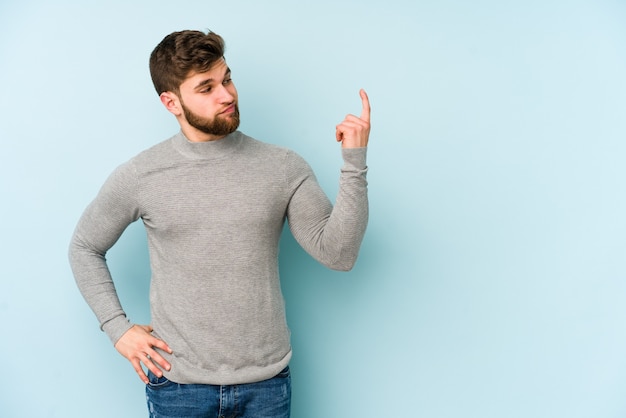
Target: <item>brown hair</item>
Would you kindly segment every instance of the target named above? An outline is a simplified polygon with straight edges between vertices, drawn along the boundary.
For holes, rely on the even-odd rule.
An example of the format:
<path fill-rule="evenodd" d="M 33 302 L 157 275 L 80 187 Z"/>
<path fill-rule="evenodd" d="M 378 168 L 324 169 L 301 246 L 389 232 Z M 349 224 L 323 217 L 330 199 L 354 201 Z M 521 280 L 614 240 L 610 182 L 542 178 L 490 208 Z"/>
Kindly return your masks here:
<path fill-rule="evenodd" d="M 152 80 L 158 94 L 168 91 L 178 94 L 180 86 L 191 71 L 200 72 L 207 71 L 220 59 L 224 56 L 225 46 L 224 40 L 218 35 L 212 32 L 205 33 L 198 31 L 187 30 L 168 34 L 155 48 L 151 54 L 149 63 Z"/>

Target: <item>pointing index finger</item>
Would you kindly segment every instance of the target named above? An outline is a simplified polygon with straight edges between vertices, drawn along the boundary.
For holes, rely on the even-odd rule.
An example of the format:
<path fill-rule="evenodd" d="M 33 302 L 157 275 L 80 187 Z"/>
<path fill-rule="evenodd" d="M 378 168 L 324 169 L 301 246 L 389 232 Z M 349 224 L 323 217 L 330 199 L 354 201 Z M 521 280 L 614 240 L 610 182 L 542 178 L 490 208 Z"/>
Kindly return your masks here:
<path fill-rule="evenodd" d="M 368 96 L 364 89 L 361 89 L 359 93 L 362 100 L 362 106 L 361 119 L 367 122 L 370 122 L 370 115 L 371 109 L 369 101 Z"/>

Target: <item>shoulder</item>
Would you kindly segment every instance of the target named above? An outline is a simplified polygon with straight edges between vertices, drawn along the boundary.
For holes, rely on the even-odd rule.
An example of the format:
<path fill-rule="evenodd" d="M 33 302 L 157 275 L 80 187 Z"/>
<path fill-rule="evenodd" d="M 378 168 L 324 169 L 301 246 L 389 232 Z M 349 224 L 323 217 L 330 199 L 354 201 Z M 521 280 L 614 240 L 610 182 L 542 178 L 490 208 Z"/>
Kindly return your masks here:
<path fill-rule="evenodd" d="M 248 159 L 248 163 L 254 164 L 254 171 L 264 173 L 274 176 L 278 176 L 292 188 L 294 184 L 299 184 L 303 179 L 315 177 L 310 166 L 300 154 L 293 150 L 287 147 L 269 143 L 242 134 L 242 148 Z"/>
<path fill-rule="evenodd" d="M 252 137 L 240 132 L 238 132 L 240 136 L 242 144 L 245 150 L 264 154 L 277 155 L 283 155 L 290 151 L 288 148 L 266 142 Z"/>
<path fill-rule="evenodd" d="M 172 142 L 174 137 L 171 137 L 146 149 L 135 156 L 127 162 L 137 167 L 144 167 L 157 166 L 172 160 L 173 150 L 174 150 Z"/>
<path fill-rule="evenodd" d="M 290 148 L 262 141 L 241 133 L 243 148 L 258 159 L 267 158 L 274 162 L 279 161 L 289 166 L 294 164 L 300 166 L 308 166 L 305 160 L 297 152 Z"/>
<path fill-rule="evenodd" d="M 143 174 L 151 171 L 158 170 L 171 161 L 171 137 L 142 151 L 118 165 L 111 173 L 106 182 L 111 185 L 118 185 L 123 184 L 136 183 Z"/>

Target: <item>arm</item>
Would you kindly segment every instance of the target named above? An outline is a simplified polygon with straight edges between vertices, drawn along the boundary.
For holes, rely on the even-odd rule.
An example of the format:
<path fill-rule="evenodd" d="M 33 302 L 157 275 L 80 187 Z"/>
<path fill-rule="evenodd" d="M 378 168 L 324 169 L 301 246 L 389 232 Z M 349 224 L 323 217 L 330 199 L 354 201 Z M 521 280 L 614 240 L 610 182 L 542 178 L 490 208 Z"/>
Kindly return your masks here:
<path fill-rule="evenodd" d="M 131 167 L 127 164 L 116 169 L 107 180 L 96 197 L 84 211 L 75 229 L 70 245 L 69 259 L 77 285 L 86 301 L 95 314 L 102 328 L 114 344 L 132 326 L 127 319 L 119 301 L 106 260 L 106 254 L 119 238 L 128 225 L 140 217 L 136 208 L 135 182 Z"/>
<path fill-rule="evenodd" d="M 345 271 L 350 270 L 356 261 L 368 220 L 367 173 L 366 154 L 370 128 L 370 107 L 368 98 L 365 92 L 361 90 L 363 110 L 360 118 L 350 114 L 336 127 L 336 140 L 342 143 L 342 155 L 344 162 L 341 171 L 338 196 L 333 207 L 317 182 L 312 172 L 303 160 L 293 162 L 294 166 L 301 165 L 303 169 L 300 176 L 296 177 L 298 182 L 288 207 L 287 215 L 292 233 L 301 246 L 318 261 L 330 268 Z"/>
<path fill-rule="evenodd" d="M 134 326 L 128 320 L 119 300 L 106 260 L 106 253 L 117 241 L 128 225 L 140 218 L 136 195 L 136 181 L 133 168 L 129 163 L 118 168 L 105 183 L 96 198 L 86 209 L 79 221 L 71 241 L 69 253 L 70 263 L 79 289 L 88 304 L 94 312 L 103 330 L 115 345 L 116 349 L 130 361 L 142 380 L 148 382 L 145 374 L 138 363 L 141 361 L 156 374 L 160 376 L 160 370 L 146 357 L 146 353 L 166 369 L 170 366 L 151 348 L 155 346 L 170 352 L 166 344 L 150 335 L 151 330 L 150 326 Z"/>

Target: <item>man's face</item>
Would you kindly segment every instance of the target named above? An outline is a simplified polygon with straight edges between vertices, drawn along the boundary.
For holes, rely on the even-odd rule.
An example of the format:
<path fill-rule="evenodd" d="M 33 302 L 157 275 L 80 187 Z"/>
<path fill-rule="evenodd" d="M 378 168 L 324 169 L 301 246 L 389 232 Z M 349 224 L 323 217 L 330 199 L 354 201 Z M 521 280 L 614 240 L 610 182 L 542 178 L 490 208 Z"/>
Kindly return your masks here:
<path fill-rule="evenodd" d="M 225 61 L 221 59 L 208 72 L 198 73 L 193 73 L 180 85 L 180 103 L 187 123 L 192 127 L 208 136 L 212 140 L 221 138 L 233 132 L 238 128 L 240 120 L 237 99 L 237 91 L 231 79 L 231 73 Z"/>

